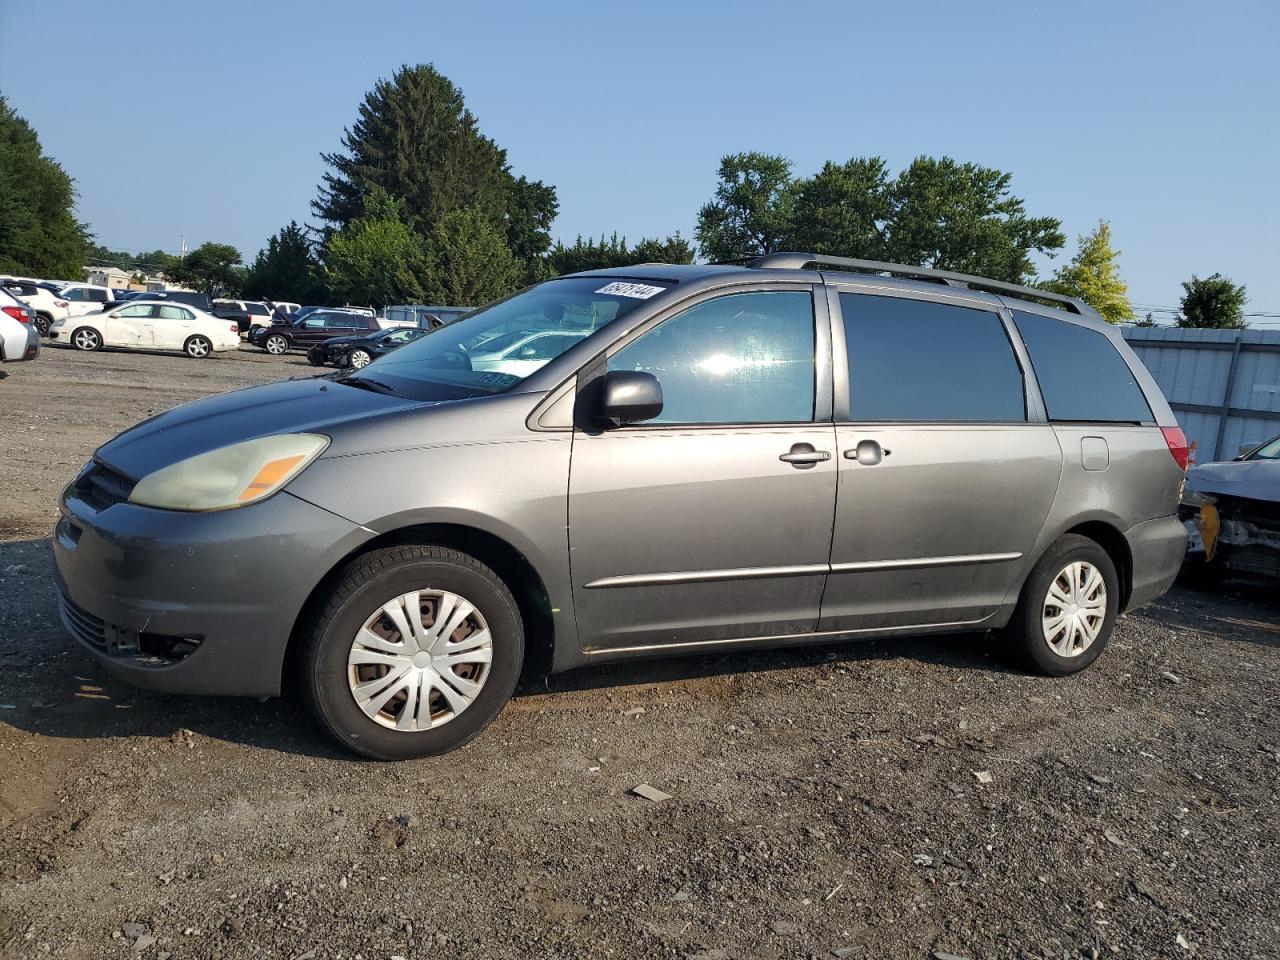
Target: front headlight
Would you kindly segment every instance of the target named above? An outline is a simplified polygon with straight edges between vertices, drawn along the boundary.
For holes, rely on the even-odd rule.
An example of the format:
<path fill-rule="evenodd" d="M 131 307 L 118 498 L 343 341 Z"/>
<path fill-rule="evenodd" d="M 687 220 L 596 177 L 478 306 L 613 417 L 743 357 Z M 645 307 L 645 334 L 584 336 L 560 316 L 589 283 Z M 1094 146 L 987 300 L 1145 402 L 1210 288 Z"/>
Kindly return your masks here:
<path fill-rule="evenodd" d="M 277 492 L 314 460 L 329 445 L 328 437 L 312 434 L 287 434 L 260 438 L 231 445 L 175 463 L 145 477 L 136 484 L 128 500 L 136 504 L 173 510 L 194 511 L 220 510 L 247 505 Z"/>

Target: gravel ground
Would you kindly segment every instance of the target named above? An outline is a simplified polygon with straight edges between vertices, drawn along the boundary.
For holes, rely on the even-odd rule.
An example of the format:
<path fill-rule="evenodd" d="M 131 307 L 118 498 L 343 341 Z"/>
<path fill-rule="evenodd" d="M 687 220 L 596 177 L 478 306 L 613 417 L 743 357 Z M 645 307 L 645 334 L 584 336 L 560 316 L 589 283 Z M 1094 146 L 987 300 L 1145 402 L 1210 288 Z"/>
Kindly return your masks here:
<path fill-rule="evenodd" d="M 365 763 L 332 749 L 295 703 L 164 697 L 111 683 L 57 625 L 46 538 L 59 490 L 99 442 L 146 415 L 206 393 L 313 371 L 301 360 L 245 351 L 204 362 L 161 356 L 47 350 L 36 363 L 7 366 L 0 381 L 0 931 L 0 957 L 265 957 L 303 960 L 465 957 L 881 958 L 1280 957 L 1280 601 L 1274 588 L 1234 583 L 1217 595 L 1179 587 L 1161 602 L 1121 620 L 1106 656 L 1086 674 L 1062 681 L 1031 677 L 1005 667 L 991 637 L 920 638 L 593 668 L 525 688 L 484 736 L 458 754 L 396 765 Z M 672 795 L 655 803 L 628 792 L 644 782 Z"/>

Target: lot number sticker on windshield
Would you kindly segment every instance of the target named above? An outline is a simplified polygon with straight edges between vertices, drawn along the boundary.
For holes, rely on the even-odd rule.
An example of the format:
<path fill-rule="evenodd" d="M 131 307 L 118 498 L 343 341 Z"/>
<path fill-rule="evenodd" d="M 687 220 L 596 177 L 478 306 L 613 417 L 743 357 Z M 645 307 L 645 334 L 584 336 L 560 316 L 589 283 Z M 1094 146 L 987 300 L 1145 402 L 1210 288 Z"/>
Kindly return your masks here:
<path fill-rule="evenodd" d="M 612 282 L 596 291 L 597 294 L 620 296 L 641 299 L 648 299 L 664 291 L 664 287 L 628 282 Z"/>

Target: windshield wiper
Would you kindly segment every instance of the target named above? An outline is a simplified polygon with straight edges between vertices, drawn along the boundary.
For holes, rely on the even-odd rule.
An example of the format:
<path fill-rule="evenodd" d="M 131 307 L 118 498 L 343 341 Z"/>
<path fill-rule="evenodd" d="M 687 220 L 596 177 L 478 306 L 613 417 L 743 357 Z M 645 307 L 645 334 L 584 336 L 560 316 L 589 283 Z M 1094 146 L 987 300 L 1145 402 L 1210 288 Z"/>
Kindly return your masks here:
<path fill-rule="evenodd" d="M 380 394 L 398 397 L 405 396 L 388 385 L 379 381 L 363 377 L 344 377 L 337 378 L 337 382 L 367 390 Z"/>

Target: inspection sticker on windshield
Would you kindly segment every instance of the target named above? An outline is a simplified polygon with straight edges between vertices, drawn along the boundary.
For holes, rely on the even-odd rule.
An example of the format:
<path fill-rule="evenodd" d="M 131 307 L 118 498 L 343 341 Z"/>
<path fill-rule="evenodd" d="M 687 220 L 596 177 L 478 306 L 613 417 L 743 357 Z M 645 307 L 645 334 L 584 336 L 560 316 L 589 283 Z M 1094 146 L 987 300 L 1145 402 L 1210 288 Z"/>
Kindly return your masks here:
<path fill-rule="evenodd" d="M 596 291 L 597 294 L 620 296 L 641 299 L 648 299 L 659 293 L 663 292 L 664 287 L 628 282 L 612 282 Z"/>

